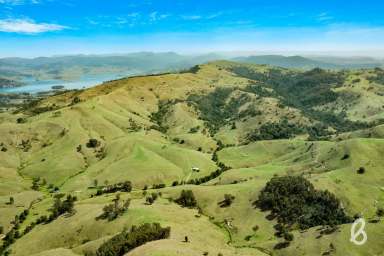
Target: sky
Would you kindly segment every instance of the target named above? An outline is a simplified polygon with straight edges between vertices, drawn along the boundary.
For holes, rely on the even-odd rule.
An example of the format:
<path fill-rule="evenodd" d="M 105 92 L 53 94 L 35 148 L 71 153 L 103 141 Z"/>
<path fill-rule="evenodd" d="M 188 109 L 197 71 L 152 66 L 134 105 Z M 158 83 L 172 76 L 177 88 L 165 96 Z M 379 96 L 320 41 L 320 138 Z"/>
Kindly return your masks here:
<path fill-rule="evenodd" d="M 124 53 L 140 51 L 153 51 L 157 52 L 172 51 L 187 54 L 214 52 L 240 52 L 298 54 L 357 55 L 384 57 L 384 1 L 372 0 L 322 0 L 312 1 L 294 0 L 135 0 L 0 0 L 0 57 L 30 57 L 75 54 L 103 54 Z"/>

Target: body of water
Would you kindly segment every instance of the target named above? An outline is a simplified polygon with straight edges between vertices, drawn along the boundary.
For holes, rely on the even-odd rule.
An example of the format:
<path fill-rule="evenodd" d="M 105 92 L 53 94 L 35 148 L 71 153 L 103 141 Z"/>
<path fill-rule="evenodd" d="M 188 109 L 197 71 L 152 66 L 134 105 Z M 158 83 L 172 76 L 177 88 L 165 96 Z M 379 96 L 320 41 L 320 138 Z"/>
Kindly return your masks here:
<path fill-rule="evenodd" d="M 92 87 L 103 83 L 104 82 L 121 78 L 128 76 L 133 74 L 123 74 L 125 75 L 117 74 L 111 74 L 105 75 L 89 75 L 81 77 L 77 80 L 71 81 L 51 80 L 39 81 L 26 81 L 24 86 L 9 88 L 0 88 L 0 93 L 33 93 L 31 94 L 42 92 L 53 91 L 52 86 L 64 86 L 63 90 L 64 89 L 80 89 Z"/>

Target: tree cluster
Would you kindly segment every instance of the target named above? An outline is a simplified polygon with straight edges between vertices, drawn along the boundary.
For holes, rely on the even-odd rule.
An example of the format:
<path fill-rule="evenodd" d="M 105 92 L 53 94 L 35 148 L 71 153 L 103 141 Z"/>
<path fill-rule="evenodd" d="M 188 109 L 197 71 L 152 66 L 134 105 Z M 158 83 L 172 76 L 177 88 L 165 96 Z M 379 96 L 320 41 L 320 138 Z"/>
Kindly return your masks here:
<path fill-rule="evenodd" d="M 108 193 L 114 193 L 119 191 L 122 192 L 131 192 L 132 190 L 132 183 L 129 181 L 123 181 L 125 182 L 115 183 L 117 184 L 108 185 L 102 188 L 98 189 L 96 194 L 97 196 Z"/>
<path fill-rule="evenodd" d="M 301 176 L 287 176 L 283 177 L 275 177 L 270 180 L 262 190 L 256 203 L 257 206 L 263 210 L 269 210 L 277 218 L 279 222 L 290 226 L 297 223 L 300 229 L 305 229 L 320 225 L 335 225 L 352 222 L 352 218 L 346 215 L 340 204 L 339 200 L 333 194 L 328 191 L 324 191 L 316 190 L 310 182 Z"/>
<path fill-rule="evenodd" d="M 271 122 L 263 124 L 260 128 L 248 134 L 247 139 L 250 141 L 268 140 L 281 139 L 289 139 L 293 137 L 296 135 L 304 132 L 303 128 L 295 124 L 291 123 L 289 123 L 287 119 L 283 119 L 283 120 L 277 123 L 271 123 Z"/>
<path fill-rule="evenodd" d="M 113 198 L 113 203 L 105 206 L 104 208 L 103 206 L 103 213 L 96 219 L 106 219 L 109 221 L 115 220 L 118 217 L 124 214 L 128 209 L 130 205 L 130 199 L 126 199 L 128 200 L 122 202 L 120 199 L 120 195 L 118 193 L 114 199 Z"/>
<path fill-rule="evenodd" d="M 13 226 L 7 233 L 6 232 L 4 239 L 3 237 L 3 242 L 1 246 L 0 247 L 0 255 L 7 255 L 7 251 L 8 247 L 12 244 L 19 238 L 23 235 L 19 230 L 20 229 L 20 225 L 24 222 L 27 217 L 29 213 L 29 212 L 28 208 L 18 215 L 17 214 L 12 222 Z M 0 234 L 4 233 L 4 228 L 0 226 Z"/>
<path fill-rule="evenodd" d="M 48 218 L 48 222 L 50 222 L 58 218 L 59 216 L 67 213 L 72 214 L 74 211 L 74 204 L 77 199 L 77 197 L 71 195 L 67 195 L 64 201 L 61 199 L 65 196 L 62 194 L 57 194 L 59 195 L 55 195 L 55 198 L 54 203 L 51 209 L 50 208 L 51 213 Z"/>
<path fill-rule="evenodd" d="M 127 253 L 135 248 L 140 246 L 148 242 L 165 239 L 169 238 L 170 234 L 170 227 L 163 228 L 157 223 L 150 224 L 146 223 L 138 227 L 134 226 L 129 230 L 125 230 L 119 234 L 113 237 L 99 247 L 96 253 L 96 256 L 121 256 Z"/>

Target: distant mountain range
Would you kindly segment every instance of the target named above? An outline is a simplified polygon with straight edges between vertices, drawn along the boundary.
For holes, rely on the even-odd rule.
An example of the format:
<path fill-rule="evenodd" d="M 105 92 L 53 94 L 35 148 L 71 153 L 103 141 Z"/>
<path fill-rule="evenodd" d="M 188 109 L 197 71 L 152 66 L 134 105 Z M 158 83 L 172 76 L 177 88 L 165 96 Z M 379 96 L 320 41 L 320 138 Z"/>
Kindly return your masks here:
<path fill-rule="evenodd" d="M 233 59 L 234 61 L 247 63 L 260 64 L 264 64 L 281 67 L 288 68 L 311 69 L 315 68 L 332 69 L 347 69 L 370 68 L 379 67 L 383 66 L 383 62 L 372 58 L 363 57 L 365 58 L 352 58 L 330 57 L 313 57 L 291 56 L 286 57 L 281 55 L 262 55 L 260 56 L 238 57 Z"/>
<path fill-rule="evenodd" d="M 195 65 L 217 60 L 229 60 L 240 62 L 258 64 L 265 64 L 287 68 L 308 69 L 312 69 L 317 67 L 325 69 L 346 69 L 369 68 L 379 67 L 383 66 L 383 61 L 367 57 L 361 58 L 350 58 L 319 56 L 309 57 L 296 56 L 266 55 L 239 57 L 234 58 L 224 54 L 218 54 L 214 53 L 201 55 L 182 55 L 172 52 L 157 53 L 147 52 L 139 52 L 130 54 L 118 55 L 80 55 L 48 57 L 42 57 L 30 59 L 22 58 L 6 58 L 0 59 L 0 77 L 3 79 L 0 85 L 10 87 L 20 85 L 20 82 L 42 80 L 58 80 L 75 81 L 80 79 L 84 76 L 91 75 L 115 74 L 119 76 L 124 76 L 150 74 L 164 72 L 172 72 L 190 68 Z"/>
<path fill-rule="evenodd" d="M 6 58 L 0 59 L 0 76 L 5 79 L 16 80 L 76 80 L 85 75 L 116 74 L 127 75 L 157 73 L 160 72 L 169 72 L 189 68 L 195 65 L 222 58 L 214 54 L 210 54 L 198 56 L 186 56 L 177 54 L 172 52 L 162 53 L 140 52 L 123 55 L 80 55 L 52 57 L 42 57 L 30 59 L 20 58 Z"/>

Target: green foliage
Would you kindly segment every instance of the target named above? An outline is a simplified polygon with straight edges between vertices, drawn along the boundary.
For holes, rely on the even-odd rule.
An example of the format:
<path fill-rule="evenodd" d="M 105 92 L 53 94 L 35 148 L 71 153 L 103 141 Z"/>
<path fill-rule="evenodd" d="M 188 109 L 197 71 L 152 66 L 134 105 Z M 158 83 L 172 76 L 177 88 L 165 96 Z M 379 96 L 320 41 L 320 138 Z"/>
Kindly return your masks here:
<path fill-rule="evenodd" d="M 131 192 L 132 190 L 132 183 L 129 181 L 123 181 L 125 182 L 115 183 L 117 184 L 108 185 L 102 188 L 98 189 L 96 194 L 97 196 L 108 193 L 114 193 L 119 191 L 122 192 Z"/>
<path fill-rule="evenodd" d="M 247 67 L 235 67 L 232 71 L 241 76 L 257 81 L 258 83 L 254 85 L 248 86 L 245 90 L 259 95 L 263 97 L 272 97 L 279 98 L 284 105 L 290 106 L 301 110 L 303 114 L 312 119 L 320 121 L 324 127 L 312 127 L 308 131 L 313 139 L 329 135 L 325 127 L 330 126 L 341 132 L 345 132 L 369 127 L 375 125 L 359 122 L 354 122 L 350 121 L 345 118 L 345 113 L 337 114 L 329 112 L 314 110 L 314 107 L 326 104 L 337 100 L 340 95 L 332 90 L 338 87 L 344 83 L 345 78 L 342 72 L 331 72 L 316 68 L 312 70 L 304 72 L 297 72 L 283 71 L 279 69 L 271 69 L 267 72 L 263 73 L 255 71 Z M 268 91 L 264 88 L 271 88 L 273 92 Z"/>
<path fill-rule="evenodd" d="M 31 189 L 32 187 L 32 189 L 37 191 L 39 189 L 40 183 L 40 177 L 35 177 L 34 179 L 33 177 L 32 185 Z"/>
<path fill-rule="evenodd" d="M 284 119 L 278 123 L 268 123 L 264 124 L 257 130 L 253 132 L 248 134 L 247 139 L 250 141 L 268 140 L 279 139 L 289 139 L 293 137 L 294 137 L 294 135 L 300 134 L 304 132 L 304 129 L 295 124 L 289 123 L 288 120 Z"/>
<path fill-rule="evenodd" d="M 152 113 L 150 117 L 151 121 L 152 122 L 156 124 L 156 126 L 152 126 L 151 128 L 159 131 L 163 133 L 166 133 L 168 129 L 168 128 L 164 123 L 167 113 L 168 113 L 171 106 L 179 102 L 178 100 L 173 100 L 175 101 L 160 101 L 158 105 L 158 111 L 154 113 Z"/>
<path fill-rule="evenodd" d="M 90 148 L 94 148 L 98 147 L 100 143 L 99 142 L 97 139 L 91 138 L 86 144 L 87 147 Z"/>
<path fill-rule="evenodd" d="M 19 117 L 21 118 L 17 118 L 16 122 L 19 124 L 26 123 L 27 121 L 27 119 L 25 118 Z"/>
<path fill-rule="evenodd" d="M 146 203 L 150 205 L 151 205 L 157 200 L 158 196 L 158 194 L 154 192 L 152 193 L 150 194 L 152 195 L 147 196 L 146 199 Z"/>
<path fill-rule="evenodd" d="M 120 199 L 120 195 L 116 195 L 115 199 L 113 199 L 113 203 L 105 206 L 104 208 L 103 206 L 103 213 L 98 217 L 95 219 L 106 219 L 109 221 L 111 221 L 124 214 L 128 209 L 130 205 L 130 199 L 125 200 L 127 201 L 121 202 Z"/>
<path fill-rule="evenodd" d="M 183 207 L 193 208 L 197 206 L 197 202 L 193 193 L 191 190 L 182 190 L 182 191 L 179 198 L 175 200 L 175 202 Z"/>
<path fill-rule="evenodd" d="M 164 184 L 153 184 L 152 189 L 161 189 L 166 187 L 166 185 Z"/>
<path fill-rule="evenodd" d="M 75 96 L 72 100 L 71 105 L 73 105 L 77 104 L 81 102 L 81 99 L 77 96 Z"/>
<path fill-rule="evenodd" d="M 383 84 L 384 86 L 384 70 L 380 68 L 376 68 L 375 71 L 375 75 L 373 76 L 371 76 L 367 79 L 371 82 L 375 82 L 376 83 Z"/>
<path fill-rule="evenodd" d="M 199 131 L 200 127 L 201 126 L 195 126 L 197 127 L 192 127 L 189 131 L 189 133 L 197 133 Z"/>
<path fill-rule="evenodd" d="M 200 95 L 190 95 L 187 100 L 187 101 L 195 103 L 201 114 L 201 118 L 206 121 L 206 124 L 211 134 L 216 133 L 219 128 L 227 124 L 232 120 L 235 120 L 239 118 L 239 108 L 249 100 L 248 94 L 242 94 L 237 98 L 230 98 L 231 93 L 236 89 L 234 88 L 216 88 L 215 90 L 207 95 L 202 96 Z"/>
<path fill-rule="evenodd" d="M 228 207 L 234 202 L 232 201 L 236 198 L 232 195 L 230 194 L 225 194 L 224 196 L 224 200 L 218 203 L 218 205 L 222 208 Z"/>
<path fill-rule="evenodd" d="M 97 256 L 121 256 L 127 253 L 135 248 L 140 246 L 148 242 L 158 240 L 165 239 L 169 238 L 170 234 L 170 227 L 163 228 L 157 223 L 150 224 L 146 223 L 138 227 L 133 226 L 130 231 L 126 231 L 126 230 L 115 236 L 100 246 L 96 253 Z"/>
<path fill-rule="evenodd" d="M 357 171 L 358 174 L 364 174 L 366 171 L 364 167 L 360 167 Z"/>
<path fill-rule="evenodd" d="M 7 255 L 7 248 L 11 245 L 18 239 L 24 235 L 19 231 L 20 227 L 20 226 L 26 219 L 29 213 L 29 209 L 25 209 L 24 211 L 19 214 L 21 215 L 16 215 L 14 219 L 15 220 L 10 223 L 14 225 L 13 226 L 10 231 L 6 233 L 1 246 L 0 247 L 0 255 Z M 0 225 L 0 234 L 4 233 L 4 228 Z"/>
<path fill-rule="evenodd" d="M 384 208 L 380 207 L 379 207 L 376 212 L 377 216 L 382 217 L 384 216 Z"/>
<path fill-rule="evenodd" d="M 61 198 L 65 195 L 61 194 L 59 194 L 55 196 L 55 198 L 54 203 L 50 210 L 52 212 L 51 213 L 48 219 L 48 222 L 52 221 L 57 218 L 61 215 L 68 213 L 71 214 L 74 212 L 74 203 L 77 199 L 75 196 L 67 195 L 66 199 L 62 201 Z"/>
<path fill-rule="evenodd" d="M 287 225 L 292 225 L 297 223 L 301 229 L 306 229 L 314 226 L 323 225 L 336 225 L 351 222 L 351 218 L 346 215 L 341 207 L 338 199 L 333 194 L 328 191 L 323 191 L 315 190 L 312 184 L 307 180 L 300 176 L 286 176 L 284 177 L 275 177 L 270 180 L 260 194 L 256 205 L 263 210 L 270 210 L 278 219 L 278 221 Z"/>

